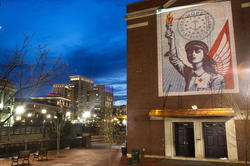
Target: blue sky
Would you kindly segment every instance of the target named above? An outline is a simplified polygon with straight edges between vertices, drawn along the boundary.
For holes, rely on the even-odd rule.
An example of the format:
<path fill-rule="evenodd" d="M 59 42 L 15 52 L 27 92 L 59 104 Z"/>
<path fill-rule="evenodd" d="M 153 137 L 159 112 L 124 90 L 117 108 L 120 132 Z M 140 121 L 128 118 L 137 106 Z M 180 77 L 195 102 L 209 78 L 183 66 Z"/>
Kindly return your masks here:
<path fill-rule="evenodd" d="M 36 32 L 35 39 L 44 44 L 48 44 L 51 56 L 63 54 L 63 61 L 71 63 L 71 70 L 76 71 L 74 74 L 86 76 L 94 80 L 96 84 L 102 84 L 113 85 L 116 105 L 126 104 L 126 22 L 124 18 L 126 14 L 126 4 L 138 1 L 139 0 L 1 0 L 0 17 L 0 24 L 1 28 L 0 33 L 0 50 L 11 49 L 20 44 L 23 40 L 23 33 L 30 34 Z M 44 93 L 38 95 L 45 95 L 51 92 L 53 88 L 48 88 Z"/>

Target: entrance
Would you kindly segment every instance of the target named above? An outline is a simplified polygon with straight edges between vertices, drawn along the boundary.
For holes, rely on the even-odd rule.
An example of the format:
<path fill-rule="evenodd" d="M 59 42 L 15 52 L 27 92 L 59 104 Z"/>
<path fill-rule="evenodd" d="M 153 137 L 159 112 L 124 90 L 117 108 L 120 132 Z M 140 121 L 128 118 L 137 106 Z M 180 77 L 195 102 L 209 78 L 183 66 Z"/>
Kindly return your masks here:
<path fill-rule="evenodd" d="M 174 124 L 175 128 L 175 140 L 176 156 L 193 157 L 195 157 L 194 142 L 194 132 L 193 123 L 191 122 L 187 122 L 179 123 L 175 122 Z"/>
<path fill-rule="evenodd" d="M 226 136 L 225 127 L 225 123 L 221 122 L 204 122 L 203 125 L 204 140 L 205 146 L 205 156 L 208 158 L 222 158 L 227 157 L 227 147 Z"/>

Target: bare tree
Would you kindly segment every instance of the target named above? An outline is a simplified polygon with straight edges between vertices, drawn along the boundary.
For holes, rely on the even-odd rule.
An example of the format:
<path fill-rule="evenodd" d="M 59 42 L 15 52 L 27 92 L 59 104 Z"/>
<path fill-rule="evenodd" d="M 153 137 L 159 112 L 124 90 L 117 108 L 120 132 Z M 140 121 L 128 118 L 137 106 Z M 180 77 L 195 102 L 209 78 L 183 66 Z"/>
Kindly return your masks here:
<path fill-rule="evenodd" d="M 4 101 L 3 106 L 11 101 L 17 96 L 22 97 L 25 93 L 25 96 L 31 96 L 34 91 L 42 87 L 50 85 L 56 80 L 62 79 L 64 76 L 69 74 L 68 68 L 68 64 L 63 62 L 62 55 L 57 56 L 53 59 L 50 58 L 50 51 L 47 47 L 47 45 L 43 45 L 38 43 L 36 47 L 33 44 L 34 34 L 30 35 L 25 34 L 23 43 L 19 46 L 12 50 L 2 53 L 1 57 L 0 70 L 0 77 L 3 81 L 0 87 L 0 94 L 4 93 L 7 89 L 9 83 L 15 85 L 16 90 L 13 94 L 8 96 Z M 7 119 L 2 122 L 1 126 L 12 117 L 15 113 L 13 112 Z"/>

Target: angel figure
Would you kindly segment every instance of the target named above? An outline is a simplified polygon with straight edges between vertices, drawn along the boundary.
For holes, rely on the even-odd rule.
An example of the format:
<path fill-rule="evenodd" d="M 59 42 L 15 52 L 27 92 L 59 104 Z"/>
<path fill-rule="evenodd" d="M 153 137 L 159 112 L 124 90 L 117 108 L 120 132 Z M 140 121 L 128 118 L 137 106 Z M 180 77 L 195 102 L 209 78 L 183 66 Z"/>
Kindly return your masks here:
<path fill-rule="evenodd" d="M 199 91 L 216 90 L 220 90 L 224 89 L 226 84 L 225 80 L 224 75 L 228 70 L 231 58 L 230 55 L 230 51 L 229 44 L 224 39 L 224 43 L 220 42 L 220 45 L 224 45 L 219 47 L 218 47 L 216 52 L 213 57 L 208 56 L 209 52 L 208 46 L 203 42 L 198 40 L 194 40 L 189 42 L 185 45 L 185 49 L 188 62 L 193 66 L 190 67 L 182 61 L 179 57 L 178 52 L 176 48 L 175 41 L 175 35 L 170 25 L 166 25 L 167 29 L 166 30 L 165 36 L 168 40 L 169 49 L 166 55 L 169 59 L 170 62 L 177 71 L 184 77 L 185 83 L 185 87 L 184 91 Z"/>

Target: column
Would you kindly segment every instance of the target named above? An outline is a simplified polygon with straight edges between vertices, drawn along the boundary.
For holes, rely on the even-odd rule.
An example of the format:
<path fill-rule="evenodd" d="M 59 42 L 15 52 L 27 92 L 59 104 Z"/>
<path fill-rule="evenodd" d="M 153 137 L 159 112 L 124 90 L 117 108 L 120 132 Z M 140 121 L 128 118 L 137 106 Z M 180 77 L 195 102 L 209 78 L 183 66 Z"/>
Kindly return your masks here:
<path fill-rule="evenodd" d="M 196 121 L 198 122 L 194 122 L 194 134 L 195 150 L 195 157 L 201 159 L 201 158 L 205 158 L 205 152 L 204 141 L 202 126 L 202 122 Z"/>

